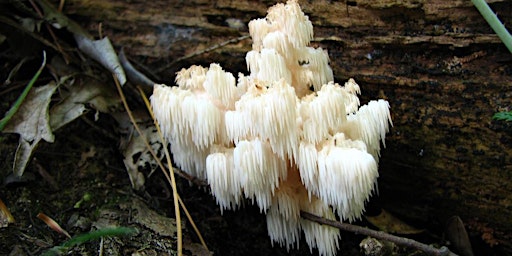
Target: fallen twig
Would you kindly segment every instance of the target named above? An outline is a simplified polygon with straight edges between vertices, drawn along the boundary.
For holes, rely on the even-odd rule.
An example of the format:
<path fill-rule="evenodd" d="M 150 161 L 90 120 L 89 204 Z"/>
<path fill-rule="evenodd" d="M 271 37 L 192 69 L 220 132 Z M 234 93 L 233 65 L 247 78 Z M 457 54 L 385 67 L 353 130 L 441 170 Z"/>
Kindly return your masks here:
<path fill-rule="evenodd" d="M 181 206 L 190 222 L 198 237 L 201 243 L 208 252 L 209 250 L 200 232 L 188 211 L 184 203 L 176 193 L 175 197 L 177 197 Z M 165 145 L 165 141 L 161 132 L 158 124 L 154 116 L 148 99 L 140 87 L 138 87 L 139 91 L 154 122 L 162 143 Z M 175 184 L 174 175 L 170 175 L 166 173 L 162 163 L 159 158 L 155 154 L 153 156 L 160 166 L 162 171 L 173 188 L 177 185 Z M 168 151 L 166 146 L 164 146 L 164 150 L 170 174 L 175 174 L 175 170 L 172 165 L 170 157 L 170 153 Z M 151 147 L 147 148 L 151 150 Z"/>
<path fill-rule="evenodd" d="M 170 172 L 171 175 L 166 175 L 166 176 L 169 181 L 169 176 L 172 182 L 170 182 L 173 190 L 173 198 L 175 209 L 175 213 L 177 233 L 177 254 L 180 256 L 182 255 L 182 231 L 181 222 L 178 199 L 178 195 L 173 172 Z M 114 73 L 113 75 L 114 81 L 119 94 L 129 117 L 138 133 L 141 135 L 143 134 L 141 130 L 137 124 L 129 107 L 126 99 L 121 87 L 121 85 L 117 79 Z M 148 142 L 144 138 L 144 143 L 153 156 L 155 157 L 154 152 Z M 154 158 L 157 159 L 159 158 Z"/>
<path fill-rule="evenodd" d="M 154 72 L 159 73 L 168 69 L 176 63 L 177 63 L 184 60 L 212 51 L 222 47 L 228 44 L 235 43 L 250 38 L 250 36 L 249 35 L 245 35 L 237 38 L 234 38 L 220 43 L 212 46 L 200 51 L 197 51 L 188 55 L 181 57 L 176 59 L 170 63 L 160 68 Z"/>
<path fill-rule="evenodd" d="M 326 219 L 310 213 L 301 211 L 301 217 L 308 220 L 334 227 L 338 228 L 341 230 L 352 232 L 352 233 L 365 235 L 384 240 L 392 242 L 398 245 L 416 249 L 422 251 L 428 255 L 443 256 L 458 256 L 451 252 L 447 247 L 443 246 L 440 248 L 436 248 L 416 241 L 412 239 L 401 237 L 395 236 L 385 232 L 372 230 L 364 227 L 359 226 Z"/>
<path fill-rule="evenodd" d="M 177 250 L 178 255 L 182 255 L 182 237 L 180 213 L 179 208 L 179 203 L 181 206 L 195 230 L 204 248 L 208 251 L 208 248 L 194 222 L 184 204 L 178 194 L 175 181 L 174 174 L 176 171 L 173 167 L 171 162 L 169 153 L 166 151 L 166 156 L 168 164 L 169 173 L 166 172 L 164 167 L 162 163 L 148 142 L 144 137 L 143 139 L 144 143 L 151 154 L 157 162 L 167 180 L 171 186 L 173 190 L 173 196 L 175 208 L 177 235 Z M 123 92 L 121 86 L 117 81 L 115 76 L 113 76 L 119 94 L 132 123 L 139 134 L 143 134 L 137 124 L 129 107 Z M 149 108 L 149 101 L 145 95 L 139 87 L 139 90 L 152 116 L 151 108 Z M 156 124 L 157 130 L 160 127 Z M 164 146 L 164 150 L 166 149 Z M 184 173 L 180 171 L 182 174 Z"/>

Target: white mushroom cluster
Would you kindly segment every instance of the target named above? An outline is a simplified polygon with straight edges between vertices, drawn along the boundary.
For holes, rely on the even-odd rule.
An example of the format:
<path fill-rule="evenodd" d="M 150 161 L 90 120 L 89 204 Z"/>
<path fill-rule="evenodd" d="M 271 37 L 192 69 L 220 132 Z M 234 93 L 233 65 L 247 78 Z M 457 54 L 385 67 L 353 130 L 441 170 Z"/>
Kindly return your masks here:
<path fill-rule="evenodd" d="M 352 78 L 342 86 L 334 82 L 327 52 L 320 48 L 313 48 L 308 46 L 313 37 L 313 25 L 300 9 L 297 1 L 292 0 L 284 4 L 278 4 L 270 8 L 266 18 L 253 20 L 248 24 L 253 43 L 253 49 L 245 55 L 250 75 L 239 74 L 238 79 L 217 64 L 211 64 L 209 68 L 193 66 L 177 73 L 176 82 L 178 86 L 155 85 L 151 103 L 156 118 L 169 142 L 176 165 L 190 174 L 207 180 L 221 210 L 237 208 L 245 198 L 258 205 L 267 217 L 268 232 L 272 241 L 288 248 L 298 245 L 301 231 L 305 233 L 306 241 L 310 248 L 318 248 L 320 255 L 335 255 L 338 247 L 339 233 L 337 229 L 300 219 L 300 211 L 305 211 L 330 219 L 352 221 L 361 217 L 366 202 L 376 187 L 379 153 L 391 121 L 388 102 L 384 100 L 372 101 L 361 107 L 357 95 L 361 92 L 358 85 Z"/>

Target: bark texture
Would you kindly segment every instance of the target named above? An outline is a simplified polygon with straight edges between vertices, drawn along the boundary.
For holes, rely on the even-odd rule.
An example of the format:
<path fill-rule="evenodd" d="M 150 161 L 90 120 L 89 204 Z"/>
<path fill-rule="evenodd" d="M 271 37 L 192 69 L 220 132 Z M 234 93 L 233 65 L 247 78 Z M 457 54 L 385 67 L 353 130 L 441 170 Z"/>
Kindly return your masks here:
<path fill-rule="evenodd" d="M 499 243 L 511 248 L 507 241 L 512 241 L 512 126 L 504 122 L 493 121 L 491 117 L 495 112 L 508 109 L 511 104 L 512 56 L 473 6 L 469 0 L 384 0 L 324 1 L 299 1 L 303 9 L 313 23 L 316 37 L 313 45 L 328 49 L 336 81 L 342 83 L 351 76 L 361 85 L 363 102 L 377 98 L 386 98 L 391 104 L 394 126 L 386 141 L 386 147 L 381 158 L 380 201 L 384 207 L 397 214 L 422 223 L 435 223 L 440 228 L 448 217 L 459 214 L 472 234 L 482 236 L 486 244 Z M 101 22 L 103 34 L 108 36 L 117 47 L 125 47 L 126 54 L 134 61 L 145 66 L 152 79 L 172 84 L 175 71 L 193 64 L 207 65 L 212 62 L 219 62 L 227 71 L 246 73 L 245 54 L 251 47 L 250 39 L 242 40 L 202 54 L 173 63 L 176 59 L 248 34 L 245 24 L 252 19 L 266 16 L 266 9 L 276 1 L 229 0 L 211 1 L 207 0 L 175 1 L 67 0 L 64 12 L 96 35 Z M 488 1 L 506 25 L 512 24 L 512 2 L 503 0 Z"/>

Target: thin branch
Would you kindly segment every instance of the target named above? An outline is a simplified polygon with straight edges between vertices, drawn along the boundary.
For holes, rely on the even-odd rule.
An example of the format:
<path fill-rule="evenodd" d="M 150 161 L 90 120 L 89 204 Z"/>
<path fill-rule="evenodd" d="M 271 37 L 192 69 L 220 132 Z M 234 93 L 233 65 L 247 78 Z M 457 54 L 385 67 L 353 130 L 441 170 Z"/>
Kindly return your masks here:
<path fill-rule="evenodd" d="M 59 43 L 57 38 L 52 28 L 49 23 L 45 23 L 45 25 L 50 35 L 54 41 L 56 47 L 63 57 L 64 61 L 65 59 L 66 64 L 69 64 L 70 62 L 69 57 L 64 51 Z M 44 15 L 34 2 L 32 0 L 28 1 L 30 2 L 32 6 L 35 10 L 39 16 L 40 18 L 44 18 Z"/>
<path fill-rule="evenodd" d="M 169 182 L 170 181 L 173 192 L 173 197 L 175 212 L 176 223 L 177 235 L 177 255 L 182 256 L 182 250 L 183 246 L 182 239 L 182 231 L 180 214 L 177 189 L 174 176 L 174 172 L 172 170 L 172 164 L 170 164 L 170 160 L 168 159 L 170 170 L 170 175 L 165 175 Z M 139 135 L 143 134 L 140 129 L 140 128 L 137 124 L 129 107 L 127 101 L 123 92 L 120 84 L 114 73 L 113 75 L 114 80 L 117 89 L 128 115 Z M 143 139 L 144 143 L 153 156 L 155 157 L 156 155 L 149 144 L 148 144 L 147 140 Z M 162 171 L 166 174 L 163 168 Z M 155 158 L 156 161 L 159 158 Z M 140 137 L 144 138 L 143 136 Z"/>
<path fill-rule="evenodd" d="M 179 196 L 176 191 L 176 185 L 174 175 L 176 169 L 173 168 L 170 157 L 170 154 L 165 145 L 164 150 L 168 165 L 170 175 L 166 172 L 161 161 L 157 156 L 153 154 L 154 159 L 159 165 L 162 171 L 173 188 L 173 192 L 176 193 L 175 196 L 178 199 L 181 206 L 192 226 L 199 238 L 204 248 L 208 251 L 209 250 L 200 232 L 191 216 L 188 211 L 184 203 Z M 154 117 L 149 100 L 148 99 L 140 87 L 138 85 L 138 89 L 154 122 L 162 143 L 166 145 L 165 141 L 161 132 L 159 125 Z M 148 149 L 152 148 L 147 144 Z M 180 249 L 178 246 L 178 252 Z"/>
<path fill-rule="evenodd" d="M 439 249 L 416 241 L 408 238 L 400 237 L 389 234 L 381 231 L 377 231 L 373 230 L 367 228 L 346 223 L 342 223 L 337 221 L 329 220 L 310 213 L 301 211 L 301 217 L 308 220 L 321 224 L 324 224 L 330 226 L 335 227 L 341 230 L 348 231 L 356 234 L 360 234 L 373 237 L 379 239 L 389 241 L 401 246 L 412 248 L 422 251 L 428 255 L 441 256 L 458 256 L 451 252 L 447 247 L 443 246 Z"/>
<path fill-rule="evenodd" d="M 245 35 L 237 38 L 234 38 L 220 43 L 212 46 L 203 50 L 195 52 L 185 56 L 176 59 L 170 63 L 156 70 L 156 73 L 159 73 L 168 69 L 174 65 L 174 64 L 184 60 L 215 50 L 232 43 L 236 43 L 249 38 L 251 37 L 249 35 Z"/>

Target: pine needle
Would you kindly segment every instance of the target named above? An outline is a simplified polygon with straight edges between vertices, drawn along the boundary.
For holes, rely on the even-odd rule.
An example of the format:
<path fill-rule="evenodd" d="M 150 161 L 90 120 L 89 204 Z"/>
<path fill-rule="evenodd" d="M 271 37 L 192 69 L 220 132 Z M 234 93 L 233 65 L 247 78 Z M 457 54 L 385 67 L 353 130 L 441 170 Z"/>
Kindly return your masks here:
<path fill-rule="evenodd" d="M 200 232 L 188 211 L 184 203 L 178 195 L 179 202 L 181 206 L 192 226 L 201 243 L 205 249 L 209 251 L 209 250 Z M 155 123 L 157 131 L 162 141 L 164 141 L 160 128 L 154 116 L 153 112 L 151 108 L 150 103 L 147 97 L 143 91 L 140 87 L 137 87 L 146 106 L 151 116 Z M 166 146 L 164 146 L 165 153 L 167 158 L 168 158 L 168 162 L 170 159 L 170 155 L 168 151 Z M 162 170 L 165 170 L 162 165 L 160 159 L 156 158 L 156 156 L 154 156 L 155 160 L 160 163 L 159 164 Z M 173 169 L 171 164 L 169 161 L 170 171 L 171 172 L 172 168 Z M 168 176 L 166 172 L 163 173 L 167 176 Z M 168 181 L 171 182 L 171 179 L 170 181 L 168 177 Z"/>
<path fill-rule="evenodd" d="M 164 172 L 166 176 L 170 181 L 173 192 L 174 205 L 175 211 L 176 224 L 177 232 L 177 250 L 178 256 L 182 256 L 182 249 L 183 245 L 182 240 L 182 233 L 181 220 L 180 215 L 177 189 L 175 181 L 174 172 L 170 171 L 170 175 Z M 134 117 L 129 107 L 125 96 L 123 92 L 120 84 L 114 73 L 113 77 L 120 96 L 124 106 L 131 121 L 138 133 L 141 135 L 143 134 Z M 145 145 L 149 150 L 152 155 L 157 159 L 155 152 L 154 152 L 146 139 L 144 138 Z M 166 153 L 170 170 L 172 170 L 172 164 L 169 157 L 167 151 Z M 162 170 L 166 170 L 162 167 L 161 165 Z M 166 149 L 166 147 L 163 148 Z"/>

